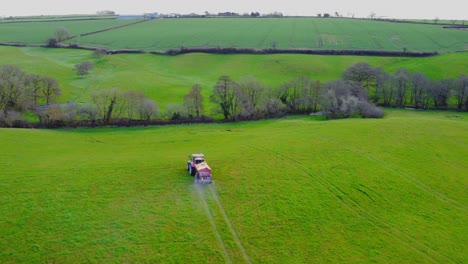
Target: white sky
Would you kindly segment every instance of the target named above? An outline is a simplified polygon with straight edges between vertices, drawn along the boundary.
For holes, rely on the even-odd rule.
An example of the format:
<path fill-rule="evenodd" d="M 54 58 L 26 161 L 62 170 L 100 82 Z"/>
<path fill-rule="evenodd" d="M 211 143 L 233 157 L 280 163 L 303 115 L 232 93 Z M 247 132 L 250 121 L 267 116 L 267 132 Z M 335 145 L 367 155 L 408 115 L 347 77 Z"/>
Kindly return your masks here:
<path fill-rule="evenodd" d="M 128 1 L 116 0 L 0 0 L 0 16 L 50 15 L 71 14 L 93 14 L 99 10 L 112 10 L 119 14 L 139 14 L 151 12 L 166 13 L 179 13 L 184 14 L 193 12 L 201 14 L 205 11 L 215 13 L 228 11 L 242 13 L 256 11 L 263 13 L 278 11 L 286 15 L 315 15 L 319 13 L 328 13 L 332 14 L 336 12 L 345 16 L 366 17 L 373 11 L 377 17 L 394 18 L 415 18 L 432 19 L 437 17 L 441 19 L 461 19 L 468 20 L 468 1 L 464 0 L 383 0 L 289 0 L 285 1 L 273 0 L 258 1 L 244 0 L 168 0 L 164 1 L 152 0 L 132 0 Z"/>

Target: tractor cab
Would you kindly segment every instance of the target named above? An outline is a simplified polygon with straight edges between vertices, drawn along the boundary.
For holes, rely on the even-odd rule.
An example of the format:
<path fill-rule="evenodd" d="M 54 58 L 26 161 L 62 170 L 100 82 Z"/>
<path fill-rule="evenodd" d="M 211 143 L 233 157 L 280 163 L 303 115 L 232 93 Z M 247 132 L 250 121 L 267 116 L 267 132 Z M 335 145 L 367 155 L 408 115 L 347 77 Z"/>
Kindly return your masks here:
<path fill-rule="evenodd" d="M 204 157 L 205 158 L 204 154 L 192 154 L 191 157 L 191 161 L 195 164 L 193 165 L 199 164 L 205 162 L 205 161 Z"/>
<path fill-rule="evenodd" d="M 210 183 L 212 182 L 212 178 L 211 169 L 208 165 L 205 160 L 205 155 L 203 154 L 191 154 L 193 155 L 189 155 L 190 160 L 187 163 L 187 169 L 190 175 L 195 176 L 195 183 Z"/>

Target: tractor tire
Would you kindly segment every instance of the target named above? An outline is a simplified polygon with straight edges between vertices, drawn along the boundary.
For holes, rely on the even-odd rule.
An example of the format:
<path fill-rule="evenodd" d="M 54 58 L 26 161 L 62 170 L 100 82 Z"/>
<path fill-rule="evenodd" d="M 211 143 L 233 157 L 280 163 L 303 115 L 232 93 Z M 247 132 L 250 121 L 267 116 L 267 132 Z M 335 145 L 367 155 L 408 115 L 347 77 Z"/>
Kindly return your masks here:
<path fill-rule="evenodd" d="M 194 176 L 196 173 L 196 172 L 195 168 L 191 166 L 190 169 L 190 175 Z"/>

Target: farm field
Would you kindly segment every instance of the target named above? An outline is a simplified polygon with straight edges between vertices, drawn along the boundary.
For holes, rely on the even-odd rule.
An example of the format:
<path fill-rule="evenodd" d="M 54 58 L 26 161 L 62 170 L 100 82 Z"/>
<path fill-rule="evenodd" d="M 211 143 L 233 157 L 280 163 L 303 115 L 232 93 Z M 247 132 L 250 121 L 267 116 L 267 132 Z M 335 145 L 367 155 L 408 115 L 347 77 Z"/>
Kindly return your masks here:
<path fill-rule="evenodd" d="M 97 20 L 62 21 L 55 21 L 41 22 L 37 21 L 33 22 L 11 23 L 6 22 L 4 23 L 0 23 L 0 42 L 5 43 L 25 43 L 30 44 L 45 45 L 48 38 L 52 37 L 57 29 L 63 27 L 67 28 L 72 36 L 77 36 L 77 35 L 96 31 L 136 22 L 138 20 L 127 20 L 105 19 L 101 19 Z"/>
<path fill-rule="evenodd" d="M 182 46 L 187 47 L 227 47 L 264 49 L 272 47 L 274 41 L 277 48 L 286 49 L 296 49 L 307 48 L 311 49 L 358 50 L 370 50 L 401 51 L 405 48 L 409 51 L 433 51 L 444 52 L 465 50 L 465 45 L 468 41 L 468 33 L 464 31 L 448 30 L 438 26 L 414 24 L 401 24 L 354 19 L 287 18 L 244 19 L 228 18 L 211 18 L 207 19 L 163 19 L 155 20 L 128 28 L 124 28 L 85 37 L 69 42 L 89 46 L 96 46 L 108 49 L 124 49 L 161 50 L 178 49 Z M 118 36 L 126 36 L 124 39 Z"/>
<path fill-rule="evenodd" d="M 219 263 L 338 263 L 387 262 L 410 263 L 466 263 L 468 259 L 465 247 L 467 243 L 468 173 L 468 117 L 467 113 L 388 110 L 386 118 L 377 120 L 359 119 L 323 121 L 316 117 L 295 117 L 256 122 L 138 128 L 53 130 L 0 129 L 0 190 L 0 263 L 32 262 L 152 262 L 179 263 L 196 262 Z M 196 187 L 185 169 L 187 155 L 193 152 L 204 152 L 214 173 L 214 183 L 210 186 Z"/>
<path fill-rule="evenodd" d="M 73 101 L 78 102 L 87 101 L 89 93 L 96 89 L 107 89 L 115 87 L 125 90 L 142 90 L 146 96 L 156 101 L 162 109 L 167 103 L 181 103 L 183 95 L 187 93 L 194 84 L 202 84 L 206 104 L 209 109 L 208 99 L 214 85 L 219 77 L 223 75 L 228 75 L 234 80 L 238 80 L 242 77 L 252 75 L 269 86 L 277 86 L 294 78 L 304 76 L 324 82 L 337 79 L 341 76 L 342 72 L 352 65 L 359 62 L 366 62 L 375 67 L 382 67 L 387 71 L 393 73 L 399 68 L 405 68 L 412 72 L 419 71 L 436 80 L 444 78 L 456 78 L 460 75 L 468 73 L 468 53 L 459 53 L 447 54 L 426 58 L 380 57 L 352 56 L 328 56 L 287 54 L 265 55 L 227 55 L 189 54 L 177 56 L 168 56 L 145 54 L 126 54 L 112 55 L 100 60 L 94 59 L 90 51 L 63 49 L 0 47 L 0 65 L 13 64 L 28 72 L 48 76 L 57 80 L 62 88 L 63 94 L 61 98 L 62 102 Z M 89 59 L 94 63 L 95 69 L 85 78 L 79 78 L 73 70 L 75 65 Z"/>
<path fill-rule="evenodd" d="M 185 47 L 228 47 L 261 49 L 272 48 L 274 43 L 277 48 L 283 49 L 354 50 L 409 51 L 430 52 L 435 51 L 442 53 L 457 51 L 467 51 L 468 35 L 467 31 L 445 29 L 440 25 L 393 23 L 360 19 L 288 18 L 263 18 L 259 19 L 251 18 L 187 18 L 185 19 L 158 19 L 139 24 L 69 40 L 68 44 L 77 44 L 114 50 L 123 49 L 135 49 L 147 51 L 163 51 Z M 33 44 L 43 44 L 56 28 L 62 26 L 67 27 L 75 35 L 115 26 L 129 21 L 123 20 L 105 20 L 103 21 L 80 21 L 37 23 L 16 23 L 12 24 L 0 23 L 0 42 L 21 42 Z"/>

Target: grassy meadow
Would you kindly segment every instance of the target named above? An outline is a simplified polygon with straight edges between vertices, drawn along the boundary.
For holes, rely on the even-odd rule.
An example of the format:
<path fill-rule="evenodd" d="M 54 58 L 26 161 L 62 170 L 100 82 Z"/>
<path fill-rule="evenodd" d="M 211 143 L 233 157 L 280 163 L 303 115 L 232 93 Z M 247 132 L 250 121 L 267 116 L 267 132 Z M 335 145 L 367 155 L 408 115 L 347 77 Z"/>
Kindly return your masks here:
<path fill-rule="evenodd" d="M 76 262 L 227 263 L 387 263 L 467 263 L 466 245 L 468 198 L 466 194 L 468 166 L 468 113 L 407 111 L 388 109 L 386 118 L 377 120 L 359 119 L 323 121 L 316 117 L 295 117 L 255 122 L 201 125 L 186 125 L 142 128 L 49 130 L 0 129 L 0 259 L 0 263 Z M 214 183 L 210 186 L 196 187 L 185 169 L 187 157 L 191 152 L 204 152 L 213 171 Z"/>
<path fill-rule="evenodd" d="M 88 101 L 88 97 L 91 91 L 97 89 L 107 89 L 115 87 L 125 90 L 142 90 L 146 96 L 156 101 L 162 109 L 167 103 L 181 103 L 184 96 L 194 84 L 202 84 L 207 109 L 211 108 L 208 99 L 214 85 L 220 76 L 227 75 L 236 81 L 245 76 L 254 76 L 262 82 L 271 86 L 279 85 L 294 78 L 304 76 L 323 82 L 338 79 L 347 68 L 358 62 L 366 62 L 375 67 L 382 67 L 387 71 L 393 73 L 399 68 L 405 68 L 412 72 L 419 71 L 436 80 L 444 78 L 456 78 L 460 75 L 468 73 L 468 53 L 455 53 L 426 58 L 343 56 L 298 55 L 294 54 L 259 55 L 227 55 L 189 54 L 177 56 L 169 56 L 145 54 L 123 54 L 108 56 L 103 59 L 94 59 L 90 51 L 62 49 L 0 47 L 0 65 L 13 64 L 28 72 L 48 76 L 58 80 L 64 95 L 59 99 L 64 102 L 71 101 L 79 102 Z M 90 59 L 94 64 L 96 68 L 88 75 L 83 78 L 78 77 L 74 70 L 74 65 Z"/>

